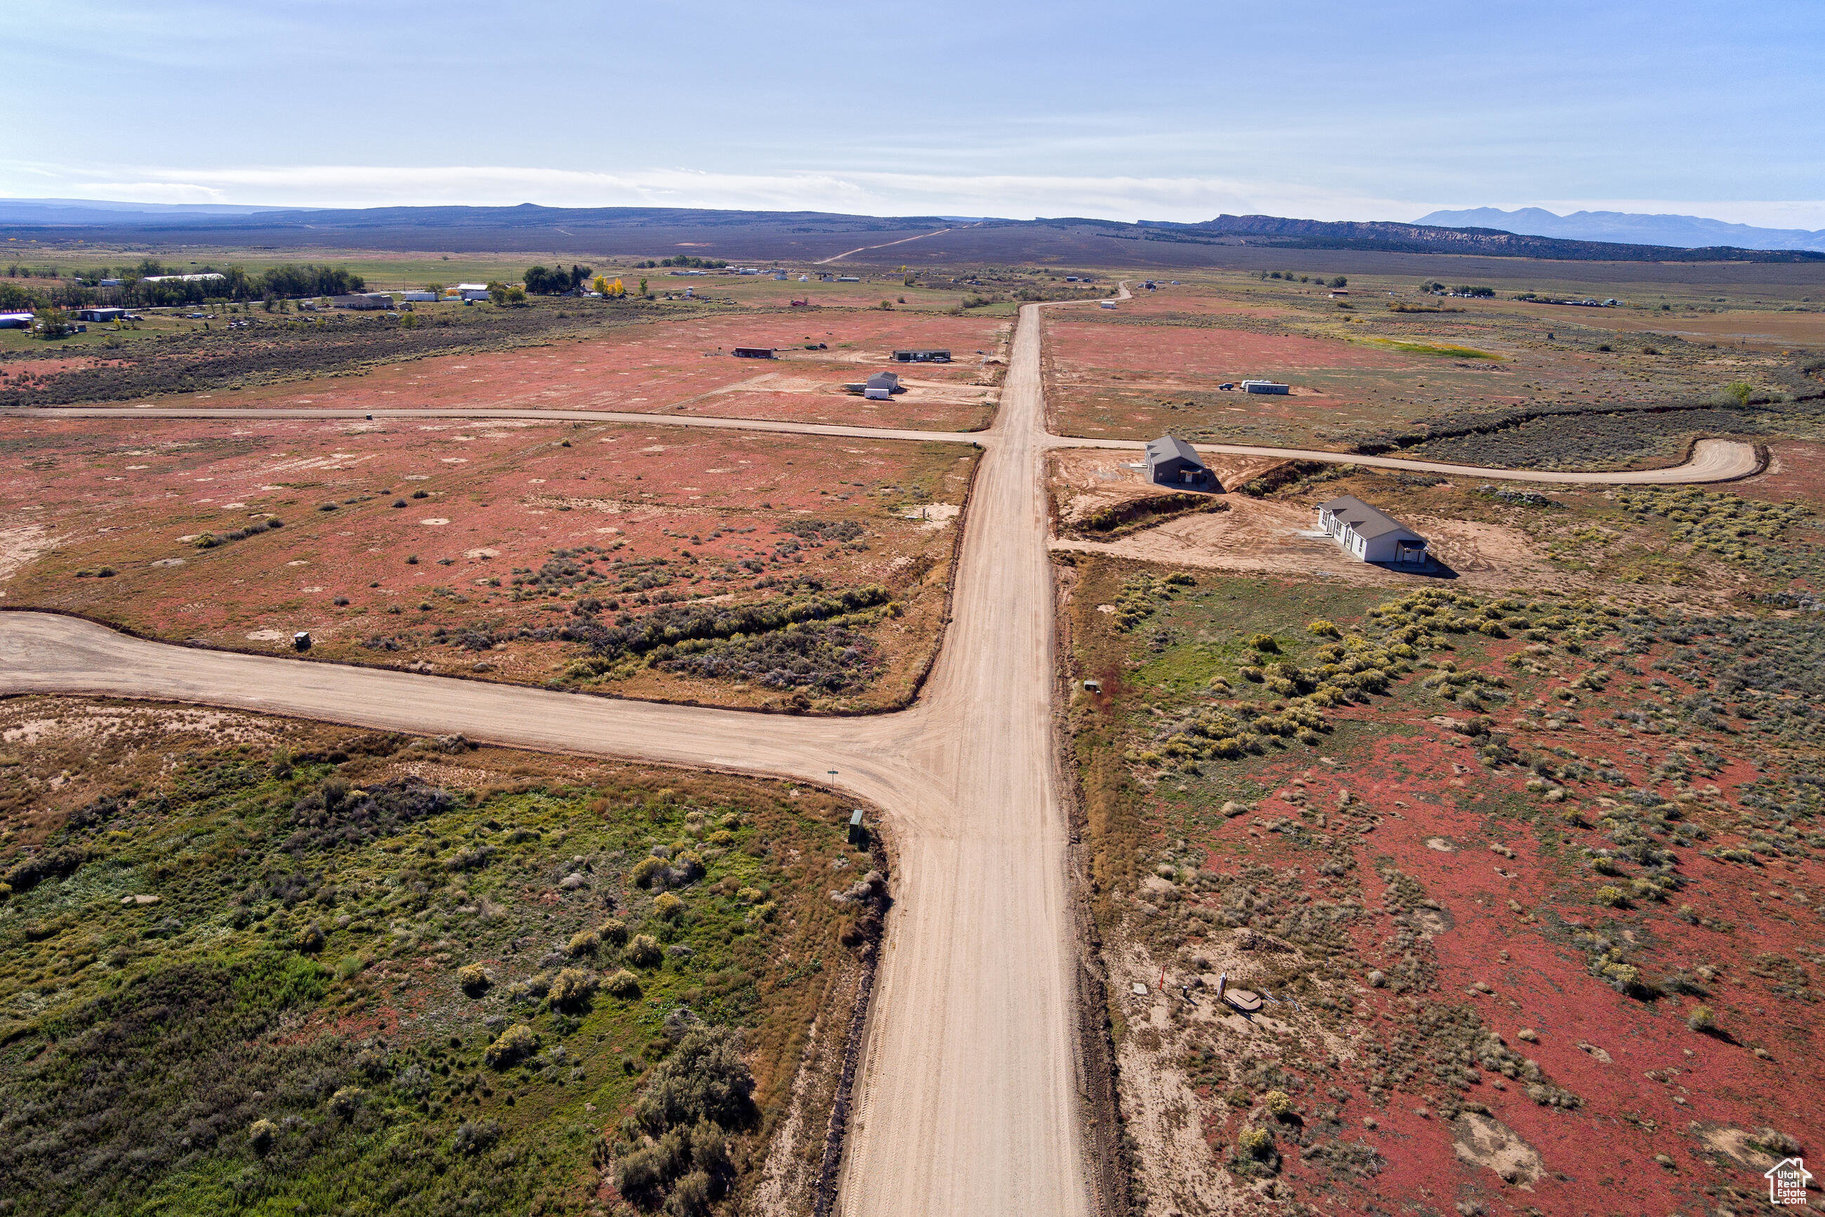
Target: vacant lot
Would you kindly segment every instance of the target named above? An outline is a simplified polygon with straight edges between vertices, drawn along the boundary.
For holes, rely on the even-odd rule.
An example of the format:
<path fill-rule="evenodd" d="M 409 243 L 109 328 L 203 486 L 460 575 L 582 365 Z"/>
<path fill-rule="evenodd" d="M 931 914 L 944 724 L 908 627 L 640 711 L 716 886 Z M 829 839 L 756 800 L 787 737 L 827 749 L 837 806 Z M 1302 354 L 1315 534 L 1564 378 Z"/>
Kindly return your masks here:
<path fill-rule="evenodd" d="M 975 458 L 968 447 L 599 425 L 283 421 L 248 430 L 214 422 L 166 422 L 114 429 L 71 420 L 16 423 L 0 446 L 13 473 L 0 484 L 0 591 L 6 604 L 71 610 L 154 636 L 245 650 L 289 650 L 294 631 L 310 631 L 315 656 L 645 696 L 729 704 L 859 708 L 903 701 L 934 651 L 943 615 L 956 520 Z"/>
<path fill-rule="evenodd" d="M 1813 774 L 1824 759 L 1813 614 L 1824 573 L 1816 500 L 1795 504 L 1780 472 L 1731 492 L 1657 489 L 1509 497 L 1346 474 L 1153 530 L 1230 527 L 1348 489 L 1411 516 L 1505 531 L 1525 552 L 1524 587 L 1332 577 L 1322 564 L 1264 579 L 1223 573 L 1257 561 L 1146 563 L 1074 552 L 1066 569 L 1075 677 L 1100 686 L 1074 695 L 1070 717 L 1086 806 L 1129 1130 L 1136 1138 L 1150 1208 L 1188 1213 L 1268 1210 L 1262 1195 L 1348 1207 L 1582 1211 L 1590 1187 L 1604 1186 L 1618 1211 L 1689 1211 L 1754 1204 L 1766 1166 L 1825 1135 L 1815 1095 L 1791 1071 L 1819 1051 L 1817 909 L 1825 894 L 1825 847 Z M 1266 997 L 1262 1012 L 1245 1018 L 1215 998 L 1218 976 Z"/>
<path fill-rule="evenodd" d="M 433 1213 L 459 1211 L 575 1212 L 597 1196 L 655 1212 L 678 1187 L 737 1193 L 760 1211 L 807 1212 L 851 1006 L 879 911 L 866 876 L 878 860 L 844 843 L 845 804 L 783 785 L 570 760 L 193 709 L 32 697 L 0 708 L 0 1088 L 8 1133 L 0 1142 L 8 1199 L 19 1211 L 104 1213 L 239 1210 Z M 653 1140 L 699 1120 L 681 1165 L 654 1166 Z M 646 1096 L 670 1087 L 672 1109 Z"/>
<path fill-rule="evenodd" d="M 149 400 L 170 404 L 312 406 L 354 409 L 454 406 L 492 408 L 533 407 L 688 413 L 954 430 L 980 429 L 991 419 L 1008 330 L 1007 318 L 837 307 L 736 309 L 706 302 L 614 305 L 585 301 L 545 301 L 525 309 L 432 305 L 398 320 L 338 313 L 299 318 L 267 315 L 253 305 L 249 330 L 201 330 L 204 323 L 157 317 L 79 349 L 32 344 L 0 360 L 0 405 L 21 406 Z M 866 401 L 843 387 L 887 368 L 899 371 L 906 391 L 887 402 Z M 951 349 L 953 364 L 894 365 L 889 353 L 900 347 Z M 728 353 L 736 346 L 779 348 L 777 360 L 736 359 Z"/>
<path fill-rule="evenodd" d="M 1743 384 L 1756 399 L 1819 393 L 1821 383 L 1803 370 L 1824 338 L 1812 314 L 1700 305 L 1575 308 L 1503 299 L 1473 299 L 1422 293 L 1414 283 L 1352 283 L 1349 296 L 1333 298 L 1325 284 L 1226 277 L 1163 287 L 1112 310 L 1074 309 L 1048 316 L 1047 389 L 1056 429 L 1074 434 L 1144 439 L 1168 430 L 1188 437 L 1374 450 L 1408 447 L 1447 459 L 1474 460 L 1478 447 L 1491 447 L 1493 461 L 1550 467 L 1676 460 L 1693 434 L 1815 434 L 1816 409 L 1738 404 L 1724 390 Z M 1288 396 L 1251 396 L 1217 388 L 1247 378 L 1275 379 L 1293 386 Z M 1673 406 L 1675 413 L 1617 413 Z M 1756 337 L 1781 333 L 1778 349 Z"/>
<path fill-rule="evenodd" d="M 984 367 L 976 349 L 995 357 L 1006 334 L 1000 321 L 820 309 L 786 314 L 727 315 L 633 327 L 599 339 L 398 364 L 350 378 L 235 393 L 232 405 L 315 406 L 347 409 L 428 407 L 582 409 L 694 414 L 961 430 L 982 427 L 991 415 L 997 367 Z M 951 347 L 958 363 L 899 367 L 909 391 L 888 402 L 873 402 L 845 392 L 843 385 L 892 367 L 890 351 L 899 346 Z M 736 346 L 781 348 L 778 360 L 737 359 L 728 353 Z M 828 350 L 806 350 L 822 342 Z"/>

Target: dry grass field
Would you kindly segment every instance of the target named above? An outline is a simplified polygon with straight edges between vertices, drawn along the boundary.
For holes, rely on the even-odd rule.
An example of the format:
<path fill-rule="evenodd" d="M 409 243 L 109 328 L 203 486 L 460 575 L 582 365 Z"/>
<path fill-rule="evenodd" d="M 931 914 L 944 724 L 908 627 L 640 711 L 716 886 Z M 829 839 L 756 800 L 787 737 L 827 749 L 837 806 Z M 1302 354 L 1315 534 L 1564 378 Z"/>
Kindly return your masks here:
<path fill-rule="evenodd" d="M 1227 274 L 1163 286 L 1115 309 L 1054 314 L 1048 320 L 1047 397 L 1056 429 L 1071 434 L 1143 439 L 1168 431 L 1190 438 L 1376 451 L 1396 447 L 1443 459 L 1475 462 L 1479 450 L 1495 454 L 1483 462 L 1565 468 L 1588 464 L 1665 463 L 1678 458 L 1693 434 L 1758 434 L 1764 424 L 1738 410 L 1730 392 L 1746 393 L 1759 402 L 1818 397 L 1825 315 L 1804 304 L 1763 307 L 1637 299 L 1612 308 L 1569 307 L 1513 299 L 1523 289 L 1504 287 L 1491 300 L 1424 293 L 1416 282 L 1351 278 L 1347 296 L 1334 296 L 1321 275 L 1306 283 Z M 1251 377 L 1290 383 L 1286 396 L 1247 395 L 1219 388 Z M 1817 405 L 1804 400 L 1781 407 L 1796 417 L 1783 429 L 1817 432 Z"/>
<path fill-rule="evenodd" d="M 975 457 L 967 446 L 620 426 L 465 422 L 262 421 L 256 429 L 201 420 L 121 426 L 49 419 L 11 422 L 0 444 L 12 472 L 0 484 L 0 592 L 6 605 L 73 611 L 156 637 L 244 650 L 289 651 L 294 631 L 310 631 L 319 657 L 650 697 L 738 705 L 860 709 L 904 701 L 934 652 L 944 611 L 957 519 Z M 672 636 L 627 638 L 648 624 Z"/>

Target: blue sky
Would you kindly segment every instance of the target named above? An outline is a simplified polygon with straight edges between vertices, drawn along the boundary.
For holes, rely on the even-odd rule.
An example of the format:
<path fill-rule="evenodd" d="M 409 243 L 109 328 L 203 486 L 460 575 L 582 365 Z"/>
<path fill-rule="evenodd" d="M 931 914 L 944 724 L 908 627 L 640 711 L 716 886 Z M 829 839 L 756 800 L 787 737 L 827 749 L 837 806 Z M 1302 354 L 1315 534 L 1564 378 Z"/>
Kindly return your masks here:
<path fill-rule="evenodd" d="M 15 117 L 0 127 L 0 196 L 281 204 L 512 203 L 800 208 L 881 214 L 1066 215 L 1193 220 L 1228 210 L 1325 218 L 1410 219 L 1439 206 L 1528 205 L 1687 212 L 1764 225 L 1825 227 L 1825 3 L 1814 0 L 1721 3 L 1465 0 L 1027 3 L 801 3 L 342 0 L 157 0 L 147 4 L 8 0 L 6 74 Z"/>

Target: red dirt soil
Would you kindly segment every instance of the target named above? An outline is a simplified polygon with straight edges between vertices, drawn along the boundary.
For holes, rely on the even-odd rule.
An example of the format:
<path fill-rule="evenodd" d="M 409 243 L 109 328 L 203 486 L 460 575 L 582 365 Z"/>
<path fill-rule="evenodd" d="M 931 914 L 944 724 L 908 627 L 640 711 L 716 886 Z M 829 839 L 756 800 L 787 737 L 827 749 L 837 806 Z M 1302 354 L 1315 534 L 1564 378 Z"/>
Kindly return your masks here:
<path fill-rule="evenodd" d="M 502 351 L 436 357 L 381 367 L 361 374 L 222 392 L 162 397 L 158 404 L 391 409 L 435 407 L 573 409 L 692 414 L 962 431 L 986 425 L 996 378 L 981 366 L 976 350 L 998 356 L 1008 328 L 1004 320 L 896 312 L 820 309 L 806 312 L 715 316 L 625 328 L 594 338 Z M 845 392 L 842 386 L 889 367 L 898 371 L 910 390 L 888 402 L 871 402 Z M 888 357 L 896 347 L 949 348 L 957 363 L 894 365 Z M 725 353 L 737 345 L 781 348 L 776 360 L 737 359 Z M 827 343 L 826 351 L 804 351 L 806 343 Z"/>
<path fill-rule="evenodd" d="M 579 591 L 530 590 L 515 598 L 514 571 L 538 571 L 558 549 L 598 546 L 596 570 L 624 582 L 650 573 L 651 588 L 618 596 L 635 613 L 660 600 L 710 594 L 748 601 L 780 595 L 757 581 L 814 576 L 830 590 L 881 582 L 909 604 L 905 617 L 882 623 L 893 665 L 881 688 L 902 689 L 935 638 L 954 525 L 900 518 L 910 501 L 960 502 L 972 457 L 955 446 L 605 425 L 482 421 L 263 421 L 256 431 L 209 421 L 151 421 L 130 433 L 76 420 L 18 423 L 0 449 L 22 456 L 0 489 L 0 603 L 80 611 L 157 635 L 247 650 L 284 651 L 294 630 L 310 630 L 319 655 L 357 662 L 433 661 L 440 669 L 467 671 L 485 658 L 495 679 L 543 681 L 557 674 L 579 648 L 561 643 L 520 644 L 477 656 L 429 637 L 436 626 L 563 626 Z M 781 526 L 806 519 L 853 520 L 864 528 L 866 548 L 795 536 Z M 194 537 L 227 534 L 271 515 L 285 527 L 198 550 Z M 667 695 L 662 677 L 648 671 L 639 678 L 646 695 Z M 397 637 L 398 652 L 361 647 L 374 636 Z M 77 576 L 106 566 L 118 573 L 106 578 Z"/>
<path fill-rule="evenodd" d="M 1465 1161 L 1453 1147 L 1454 1125 L 1438 1115 L 1444 1092 L 1425 1067 L 1384 1105 L 1367 1096 L 1361 1059 L 1339 1048 L 1336 1068 L 1307 1080 L 1301 1111 L 1327 1104 L 1318 1090 L 1348 1090 L 1340 1139 L 1372 1146 L 1386 1163 L 1371 1179 L 1304 1162 L 1284 1137 L 1280 1195 L 1360 1211 L 1448 1211 L 1455 1202 L 1480 1204 L 1487 1213 L 1704 1212 L 1764 1194 L 1755 1150 L 1730 1156 L 1717 1149 L 1716 1131 L 1780 1128 L 1810 1149 L 1825 1140 L 1825 1084 L 1811 1066 L 1825 1051 L 1825 1033 L 1807 996 L 1776 984 L 1818 984 L 1818 910 L 1825 899 L 1825 863 L 1814 857 L 1755 866 L 1715 861 L 1702 851 L 1739 843 L 1731 809 L 1743 785 L 1768 772 L 1768 766 L 1733 762 L 1691 784 L 1721 791 L 1690 806 L 1686 817 L 1711 833 L 1693 846 L 1673 845 L 1682 886 L 1666 901 L 1606 909 L 1593 895 L 1609 879 L 1582 866 L 1583 850 L 1611 843 L 1600 817 L 1624 789 L 1592 778 L 1566 784 L 1571 797 L 1556 806 L 1525 790 L 1526 770 L 1484 768 L 1472 740 L 1428 721 L 1436 703 L 1382 702 L 1333 715 L 1397 729 L 1354 754 L 1332 751 L 1337 766 L 1274 762 L 1251 774 L 1273 791 L 1248 818 L 1219 820 L 1202 868 L 1230 873 L 1240 861 L 1306 873 L 1304 900 L 1339 898 L 1315 867 L 1321 856 L 1257 825 L 1347 803 L 1374 823 L 1354 850 L 1364 912 L 1351 929 L 1358 975 L 1394 963 L 1380 871 L 1389 865 L 1418 883 L 1441 915 L 1425 941 L 1436 963 L 1437 983 L 1413 995 L 1420 1004 L 1468 1006 L 1515 1051 L 1538 1062 L 1549 1082 L 1582 1100 L 1572 1111 L 1533 1102 L 1522 1083 L 1485 1069 L 1464 1094 L 1539 1154 L 1545 1173 L 1525 1187 L 1503 1181 L 1489 1166 Z M 1611 683 L 1580 724 L 1541 733 L 1512 711 L 1498 715 L 1518 746 L 1567 743 L 1593 768 L 1612 768 L 1668 799 L 1675 789 L 1651 773 L 1655 761 L 1694 742 L 1729 748 L 1730 737 L 1694 728 L 1686 738 L 1615 732 L 1596 723 L 1604 707 L 1630 705 L 1655 696 L 1644 677 L 1612 670 Z M 1703 998 L 1671 991 L 1651 1001 L 1627 996 L 1593 974 L 1586 933 L 1617 943 L 1649 979 L 1714 968 Z M 1351 1045 L 1382 1039 L 1412 1017 L 1411 997 L 1361 985 L 1340 1034 Z M 1537 681 L 1500 664 L 1523 644 L 1490 644 L 1483 663 L 1458 655 L 1462 667 L 1505 673 L 1517 689 L 1516 707 L 1592 665 L 1558 659 L 1562 677 Z M 1245 1120 L 1212 1095 L 1220 1153 Z M 1716 1009 L 1718 1035 L 1691 1030 L 1685 1018 L 1700 1001 Z M 1568 824 L 1558 813 L 1568 806 L 1584 810 L 1583 824 Z M 1280 797 L 1303 788 L 1303 806 Z"/>

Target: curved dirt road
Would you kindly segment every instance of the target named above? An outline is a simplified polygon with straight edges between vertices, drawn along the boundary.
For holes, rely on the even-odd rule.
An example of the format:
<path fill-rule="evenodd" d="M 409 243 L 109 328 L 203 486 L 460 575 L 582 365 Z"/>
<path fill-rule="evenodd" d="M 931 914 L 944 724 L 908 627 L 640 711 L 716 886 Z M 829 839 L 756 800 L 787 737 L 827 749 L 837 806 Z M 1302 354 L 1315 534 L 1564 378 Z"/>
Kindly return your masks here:
<path fill-rule="evenodd" d="M 1041 466 L 1045 443 L 1036 315 L 1023 309 L 994 436 L 978 472 L 956 576 L 952 623 L 925 693 L 912 710 L 867 719 L 811 719 L 628 702 L 444 678 L 193 649 L 135 640 L 80 620 L 42 614 L 0 612 L 0 693 L 77 692 L 207 703 L 399 730 L 462 733 L 500 743 L 784 776 L 836 785 L 883 808 L 892 821 L 899 862 L 840 1195 L 844 1213 L 903 1216 L 1027 1213 L 1074 1217 L 1092 1208 L 1080 1124 L 1064 819 L 1052 722 L 1053 608 Z"/>
<path fill-rule="evenodd" d="M 1633 471 L 1545 471 L 1479 467 L 1411 459 L 1311 450 L 1201 442 L 1196 446 L 1203 452 L 1349 464 L 1391 470 L 1437 473 L 1461 478 L 1556 483 L 1615 485 L 1652 484 L 1690 484 L 1738 480 L 1761 471 L 1762 463 L 1753 446 L 1737 441 L 1707 439 L 1698 441 L 1690 458 L 1679 466 Z M 1048 447 L 1143 451 L 1147 442 L 1052 436 L 1048 438 Z"/>

